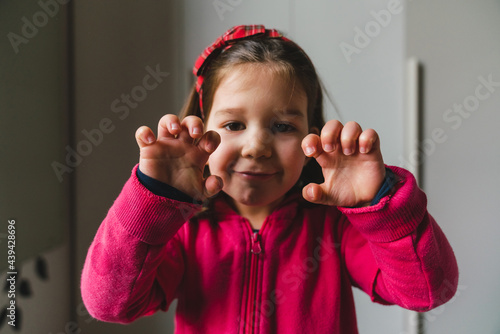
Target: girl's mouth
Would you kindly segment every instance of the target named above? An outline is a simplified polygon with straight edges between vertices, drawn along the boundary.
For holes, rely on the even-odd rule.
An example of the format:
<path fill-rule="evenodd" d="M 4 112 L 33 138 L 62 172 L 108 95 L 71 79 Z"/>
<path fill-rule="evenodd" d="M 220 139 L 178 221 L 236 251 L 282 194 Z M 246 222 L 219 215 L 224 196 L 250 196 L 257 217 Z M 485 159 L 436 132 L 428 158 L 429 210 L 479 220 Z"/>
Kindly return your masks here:
<path fill-rule="evenodd" d="M 242 172 L 235 171 L 235 175 L 236 174 L 247 180 L 258 181 L 265 181 L 270 179 L 276 175 L 278 173 L 274 172 L 270 173 L 266 172 L 262 172 L 244 171 L 240 171 Z"/>

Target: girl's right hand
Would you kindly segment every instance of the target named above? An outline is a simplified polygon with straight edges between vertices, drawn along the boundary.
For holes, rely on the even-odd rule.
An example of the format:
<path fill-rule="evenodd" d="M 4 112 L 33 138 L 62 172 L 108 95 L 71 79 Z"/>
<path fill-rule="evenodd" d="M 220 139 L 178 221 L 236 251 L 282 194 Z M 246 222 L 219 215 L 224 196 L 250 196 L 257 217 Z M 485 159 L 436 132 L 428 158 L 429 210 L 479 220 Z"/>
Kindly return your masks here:
<path fill-rule="evenodd" d="M 206 179 L 203 178 L 203 171 L 209 157 L 215 150 L 220 142 L 220 135 L 213 131 L 203 132 L 204 127 L 201 118 L 194 116 L 189 116 L 180 121 L 176 115 L 167 114 L 161 118 L 158 125 L 158 137 L 156 138 L 152 130 L 148 126 L 143 126 L 138 129 L 135 136 L 140 150 L 140 158 L 139 167 L 142 172 L 150 177 L 174 187 L 197 200 L 203 200 L 216 194 L 222 189 L 222 178 L 215 176 L 210 176 Z"/>

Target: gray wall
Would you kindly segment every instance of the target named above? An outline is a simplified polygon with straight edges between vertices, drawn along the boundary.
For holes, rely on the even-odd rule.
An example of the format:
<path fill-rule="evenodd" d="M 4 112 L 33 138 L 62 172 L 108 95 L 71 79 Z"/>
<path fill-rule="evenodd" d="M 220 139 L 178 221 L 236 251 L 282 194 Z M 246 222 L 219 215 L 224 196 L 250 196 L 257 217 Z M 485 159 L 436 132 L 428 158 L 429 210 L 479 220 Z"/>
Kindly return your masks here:
<path fill-rule="evenodd" d="M 65 158 L 60 150 L 66 136 L 65 117 L 67 113 L 66 66 L 66 19 L 64 8 L 59 10 L 53 18 L 49 17 L 35 1 L 26 1 L 22 3 L 14 1 L 2 1 L 0 5 L 0 33 L 2 37 L 0 44 L 0 134 L 2 163 L 0 167 L 0 178 L 2 191 L 0 195 L 0 209 L 2 213 L 2 227 L 6 227 L 7 218 L 17 220 L 17 234 L 18 242 L 31 247 L 19 247 L 16 251 L 16 261 L 22 261 L 28 259 L 39 253 L 62 243 L 66 218 L 65 184 L 58 179 L 51 165 L 55 161 L 60 161 Z M 2 259 L 7 257 L 6 247 L 2 247 L 0 251 Z M 0 261 L 0 270 L 4 270 L 8 267 L 6 261 Z"/>
<path fill-rule="evenodd" d="M 63 152 L 67 133 L 67 77 L 66 10 L 65 6 L 52 7 L 50 16 L 35 0 L 25 1 L 6 0 L 0 3 L 0 202 L 0 303 L 3 312 L 10 301 L 16 301 L 15 320 L 17 332 L 5 320 L 0 328 L 0 333 L 47 333 L 51 330 L 64 329 L 70 318 L 70 266 L 68 225 L 68 184 L 60 181 L 54 173 L 51 164 L 64 158 Z M 48 279 L 43 279 L 35 273 L 35 257 L 43 255 L 48 265 Z M 15 298 L 10 298 L 5 291 L 7 272 L 17 272 Z M 8 248 L 9 236 L 8 227 L 10 219 L 15 221 L 15 248 Z M 8 263 L 7 250 L 14 251 L 15 262 Z M 21 292 L 21 285 L 30 287 Z M 42 307 L 48 304 L 52 307 Z M 12 264 L 14 268 L 7 268 Z"/>
<path fill-rule="evenodd" d="M 424 318 L 429 333 L 500 333 L 500 321 L 498 315 L 500 308 L 500 269 L 498 236 L 500 232 L 499 204 L 500 198 L 500 133 L 498 129 L 500 122 L 500 38 L 500 2 L 491 0 L 473 1 L 431 1 L 424 0 L 409 2 L 407 33 L 407 53 L 420 59 L 423 64 L 425 74 L 424 135 L 426 142 L 423 184 L 429 199 L 429 209 L 436 218 L 450 240 L 457 256 L 460 272 L 459 289 L 456 297 L 442 307 L 426 314 Z M 442 129 L 445 135 L 442 140 L 435 141 L 432 136 L 433 129 Z M 496 84 L 488 90 L 482 83 L 480 77 L 488 80 L 489 75 Z M 453 105 L 463 105 L 462 112 L 456 111 L 460 108 Z"/>
<path fill-rule="evenodd" d="M 135 130 L 142 125 L 147 125 L 156 130 L 158 120 L 164 114 L 178 112 L 183 101 L 180 82 L 179 53 L 181 43 L 182 11 L 181 1 L 91 1 L 74 1 L 75 47 L 75 144 L 87 140 L 82 132 L 100 129 L 101 121 L 108 133 L 103 133 L 98 145 L 94 145 L 91 154 L 87 155 L 76 169 L 76 189 L 77 263 L 78 279 L 89 246 L 102 220 L 130 174 L 133 166 L 138 163 L 139 151 L 134 138 Z M 173 328 L 170 314 L 158 314 L 154 317 L 146 318 L 128 326 L 93 321 L 86 316 L 77 318 L 83 333 L 158 333 Z M 156 81 L 151 79 L 150 71 L 158 70 L 162 73 Z M 80 289 L 74 292 L 80 300 Z M 151 90 L 144 87 L 157 86 Z"/>

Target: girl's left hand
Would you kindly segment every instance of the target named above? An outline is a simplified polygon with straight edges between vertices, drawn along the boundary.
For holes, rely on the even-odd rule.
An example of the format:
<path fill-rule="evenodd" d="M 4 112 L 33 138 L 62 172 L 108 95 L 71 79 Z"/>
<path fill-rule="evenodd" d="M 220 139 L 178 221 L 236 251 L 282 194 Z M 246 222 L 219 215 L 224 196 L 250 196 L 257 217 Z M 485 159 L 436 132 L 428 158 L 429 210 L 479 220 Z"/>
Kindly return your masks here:
<path fill-rule="evenodd" d="M 315 158 L 321 167 L 325 180 L 323 184 L 308 184 L 303 189 L 303 197 L 307 200 L 314 203 L 335 206 L 355 207 L 368 206 L 376 195 L 382 185 L 385 178 L 385 167 L 380 149 L 380 143 L 378 135 L 374 129 L 362 130 L 359 124 L 355 122 L 349 122 L 344 125 L 335 119 L 325 123 L 320 135 L 310 134 L 305 137 L 302 142 L 302 148 L 306 156 Z"/>

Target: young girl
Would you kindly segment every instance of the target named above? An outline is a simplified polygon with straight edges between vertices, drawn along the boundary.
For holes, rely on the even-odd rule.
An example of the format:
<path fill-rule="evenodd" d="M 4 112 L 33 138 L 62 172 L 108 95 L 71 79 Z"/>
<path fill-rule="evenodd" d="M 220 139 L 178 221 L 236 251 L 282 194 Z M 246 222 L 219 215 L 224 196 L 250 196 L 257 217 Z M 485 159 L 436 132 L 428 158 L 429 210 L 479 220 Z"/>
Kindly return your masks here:
<path fill-rule="evenodd" d="M 302 49 L 275 30 L 267 30 L 262 26 L 238 26 L 231 29 L 205 50 L 195 64 L 196 84 L 180 119 L 174 115 L 166 115 L 159 122 L 157 136 L 147 127 L 140 127 L 135 135 L 140 149 L 140 161 L 100 227 L 88 253 L 82 276 L 82 297 L 89 312 L 100 320 L 126 323 L 167 308 L 177 298 L 176 331 L 182 333 L 358 333 L 351 286 L 362 288 L 376 303 L 395 304 L 412 310 L 425 311 L 444 303 L 454 295 L 458 278 L 457 266 L 451 247 L 435 221 L 426 211 L 426 198 L 410 173 L 400 168 L 384 166 L 377 132 L 364 129 L 354 122 L 323 121 L 321 89 L 314 67 Z"/>

